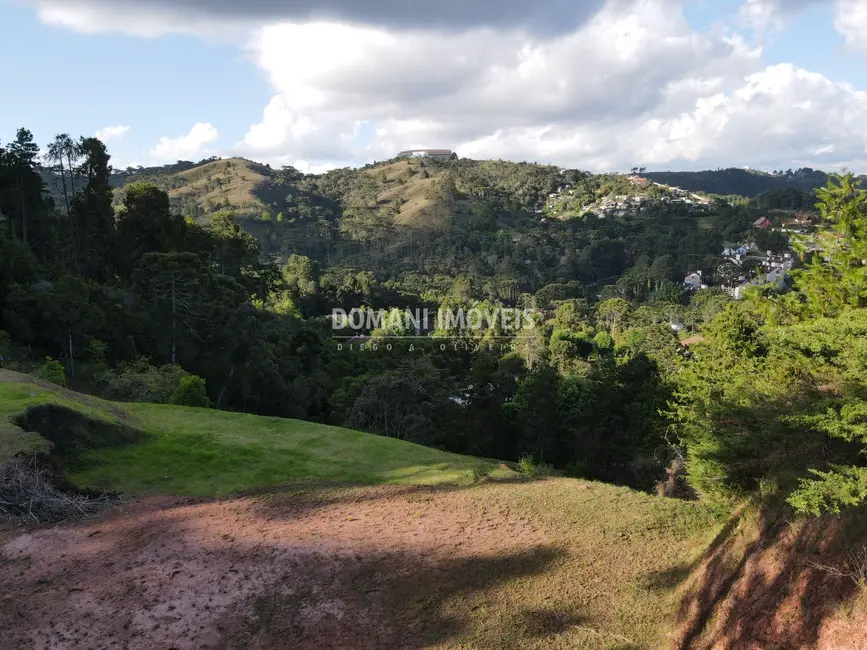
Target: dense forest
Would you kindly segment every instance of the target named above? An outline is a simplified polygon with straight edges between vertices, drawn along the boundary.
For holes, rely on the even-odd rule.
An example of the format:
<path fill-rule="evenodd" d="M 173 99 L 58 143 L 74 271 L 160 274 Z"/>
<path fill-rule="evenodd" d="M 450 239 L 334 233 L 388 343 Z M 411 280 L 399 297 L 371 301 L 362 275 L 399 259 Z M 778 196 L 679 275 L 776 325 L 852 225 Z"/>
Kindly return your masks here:
<path fill-rule="evenodd" d="M 724 169 L 693 172 L 652 172 L 645 174 L 651 180 L 680 187 L 687 190 L 705 192 L 713 194 L 739 196 L 751 198 L 775 190 L 798 190 L 802 192 L 809 192 L 826 184 L 829 177 L 825 172 L 808 168 L 781 170 L 775 170 L 771 173 L 745 168 L 728 168 Z"/>
<path fill-rule="evenodd" d="M 113 171 L 103 142 L 61 134 L 42 150 L 23 128 L 0 152 L 0 364 L 118 400 L 162 402 L 236 410 L 337 424 L 463 453 L 538 464 L 561 472 L 650 490 L 675 480 L 670 492 L 726 504 L 743 497 L 776 495 L 806 513 L 855 505 L 867 498 L 867 471 L 860 453 L 867 438 L 864 334 L 867 330 L 867 197 L 851 177 L 833 178 L 824 190 L 812 185 L 685 187 L 705 194 L 694 199 L 675 194 L 673 179 L 645 186 L 628 177 L 501 161 L 394 160 L 315 176 L 236 159 L 183 162 L 161 168 Z M 420 331 L 403 321 L 348 334 L 334 329 L 330 314 L 364 307 L 377 310 L 515 308 L 537 313 L 536 323 L 508 336 L 493 323 L 474 329 Z M 774 253 L 795 250 L 802 262 L 784 287 L 755 287 L 739 302 L 722 290 L 721 250 L 743 242 Z M 761 215 L 780 223 L 818 204 L 825 226 L 809 236 L 753 227 Z M 683 277 L 700 269 L 711 287 L 687 292 Z"/>

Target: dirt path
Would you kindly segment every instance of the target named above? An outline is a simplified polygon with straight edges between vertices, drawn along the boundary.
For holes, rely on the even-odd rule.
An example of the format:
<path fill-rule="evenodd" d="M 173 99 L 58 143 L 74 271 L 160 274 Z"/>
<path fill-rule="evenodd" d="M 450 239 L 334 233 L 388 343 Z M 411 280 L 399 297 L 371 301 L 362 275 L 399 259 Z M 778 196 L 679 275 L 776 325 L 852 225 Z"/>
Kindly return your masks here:
<path fill-rule="evenodd" d="M 399 488 L 373 488 L 306 492 L 214 502 L 158 498 L 139 501 L 98 520 L 0 537 L 0 623 L 2 648 L 121 648 L 128 649 L 307 648 L 416 648 L 436 646 L 462 631 L 460 617 L 450 617 L 443 599 L 475 594 L 489 582 L 536 572 L 557 558 L 543 531 L 520 519 L 504 520 L 466 507 L 465 501 L 450 492 Z"/>

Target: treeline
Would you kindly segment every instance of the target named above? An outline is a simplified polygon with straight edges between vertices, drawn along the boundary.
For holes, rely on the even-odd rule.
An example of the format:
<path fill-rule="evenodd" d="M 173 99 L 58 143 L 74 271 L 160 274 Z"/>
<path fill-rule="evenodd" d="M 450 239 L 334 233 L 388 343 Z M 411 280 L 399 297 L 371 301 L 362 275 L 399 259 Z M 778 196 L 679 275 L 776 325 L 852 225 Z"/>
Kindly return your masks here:
<path fill-rule="evenodd" d="M 12 351 L 6 353 L 6 362 L 49 356 L 62 361 L 69 380 L 85 384 L 112 381 L 104 374 L 113 368 L 140 369 L 143 357 L 155 366 L 176 365 L 206 380 L 208 398 L 215 406 L 297 417 L 322 416 L 325 405 L 323 339 L 315 327 L 290 314 L 281 314 L 263 307 L 277 289 L 280 269 L 261 257 L 259 243 L 236 224 L 230 214 L 216 213 L 209 229 L 202 228 L 171 211 L 166 193 L 151 185 L 137 182 L 127 186 L 120 206 L 113 210 L 109 160 L 104 145 L 94 138 L 57 137 L 44 161 L 64 177 L 64 205 L 58 206 L 44 196 L 39 151 L 28 131 L 21 129 L 13 142 L 0 150 L 0 207 L 5 225 L 0 236 L 0 326 L 11 338 Z M 61 159 L 53 155 L 54 144 L 64 153 Z"/>
<path fill-rule="evenodd" d="M 755 170 L 736 168 L 692 172 L 651 172 L 643 175 L 653 181 L 681 188 L 690 191 L 726 196 L 738 196 L 751 198 L 772 190 L 793 189 L 805 192 L 810 192 L 825 185 L 830 177 L 823 171 L 806 168 L 768 173 Z"/>

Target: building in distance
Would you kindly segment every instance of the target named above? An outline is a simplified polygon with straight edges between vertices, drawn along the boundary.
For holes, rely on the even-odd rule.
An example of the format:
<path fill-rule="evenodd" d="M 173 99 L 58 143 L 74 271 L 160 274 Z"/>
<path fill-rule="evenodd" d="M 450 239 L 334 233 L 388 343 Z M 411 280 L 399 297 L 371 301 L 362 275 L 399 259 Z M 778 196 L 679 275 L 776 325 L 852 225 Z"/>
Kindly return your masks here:
<path fill-rule="evenodd" d="M 442 160 L 448 160 L 457 156 L 454 152 L 448 149 L 413 149 L 400 152 L 397 157 L 401 158 L 424 157 Z"/>

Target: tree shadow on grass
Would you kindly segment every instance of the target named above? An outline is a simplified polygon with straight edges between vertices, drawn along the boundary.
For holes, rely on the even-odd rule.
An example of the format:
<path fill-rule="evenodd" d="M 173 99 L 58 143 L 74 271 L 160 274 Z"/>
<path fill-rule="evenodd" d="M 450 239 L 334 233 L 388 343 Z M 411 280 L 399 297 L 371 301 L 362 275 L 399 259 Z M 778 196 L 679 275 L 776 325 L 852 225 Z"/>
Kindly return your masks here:
<path fill-rule="evenodd" d="M 255 507 L 263 516 L 272 517 L 281 515 L 290 518 L 309 516 L 323 508 L 344 504 L 361 504 L 403 498 L 411 500 L 430 501 L 442 495 L 476 489 L 486 485 L 521 484 L 549 480 L 545 477 L 532 478 L 521 476 L 507 477 L 486 477 L 482 480 L 466 484 L 444 483 L 431 485 L 417 484 L 376 484 L 370 485 L 348 482 L 340 482 L 324 479 L 313 479 L 296 481 L 243 491 L 235 496 L 239 498 L 257 497 Z"/>
<path fill-rule="evenodd" d="M 684 596 L 678 618 L 679 633 L 673 644 L 679 650 L 713 648 L 731 649 L 816 647 L 824 623 L 840 612 L 843 604 L 852 602 L 858 589 L 853 579 L 828 572 L 823 566 L 839 566 L 843 555 L 857 537 L 863 535 L 863 525 L 853 520 L 818 519 L 798 525 L 764 514 L 758 522 L 761 535 L 750 534 L 739 517 L 732 519 L 697 564 L 694 580 Z M 691 572 L 692 567 L 685 567 L 678 575 Z"/>
<path fill-rule="evenodd" d="M 357 557 L 354 561 L 312 560 L 281 580 L 272 591 L 256 598 L 253 606 L 254 614 L 234 621 L 226 640 L 227 648 L 310 649 L 351 648 L 355 650 L 398 648 L 412 650 L 438 645 L 472 641 L 475 647 L 500 648 L 521 647 L 522 643 L 559 634 L 584 620 L 577 610 L 533 609 L 513 611 L 492 596 L 499 585 L 545 572 L 561 554 L 555 548 L 537 547 L 526 551 L 493 557 L 481 556 L 433 560 L 410 552 Z"/>

